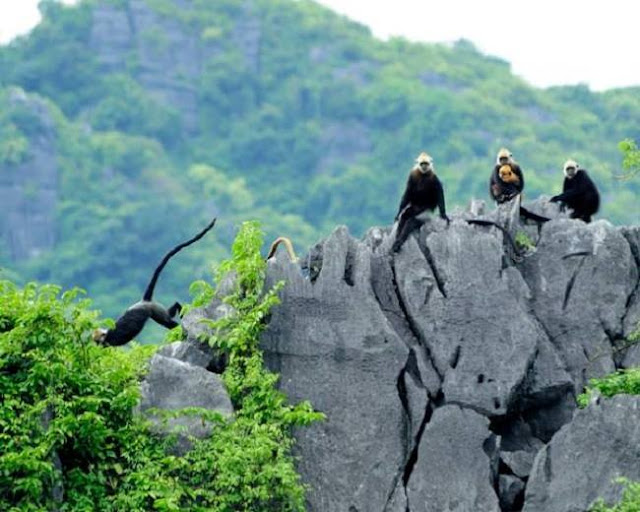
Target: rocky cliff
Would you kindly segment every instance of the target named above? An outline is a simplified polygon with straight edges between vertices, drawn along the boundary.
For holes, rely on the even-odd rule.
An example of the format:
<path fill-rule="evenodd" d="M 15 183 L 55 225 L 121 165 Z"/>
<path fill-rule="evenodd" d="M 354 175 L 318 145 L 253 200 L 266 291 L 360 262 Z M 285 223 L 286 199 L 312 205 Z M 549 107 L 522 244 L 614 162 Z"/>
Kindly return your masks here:
<path fill-rule="evenodd" d="M 309 510 L 361 512 L 384 511 L 583 511 L 600 495 L 611 501 L 620 497 L 620 486 L 612 481 L 618 475 L 640 480 L 640 397 L 621 396 L 597 401 L 577 412 L 575 401 L 588 379 L 639 363 L 638 352 L 620 350 L 621 343 L 640 320 L 640 228 L 617 228 L 602 220 L 589 224 L 558 217 L 541 228 L 524 227 L 536 246 L 513 262 L 501 230 L 468 225 L 461 214 L 448 226 L 439 219 L 431 220 L 394 255 L 390 254 L 391 230 L 373 228 L 359 241 L 341 226 L 295 264 L 282 257 L 269 261 L 268 282 L 286 281 L 281 304 L 274 310 L 262 342 L 268 365 L 281 374 L 281 386 L 293 402 L 308 398 L 328 419 L 297 432 L 299 469 L 309 487 Z M 223 314 L 216 303 L 206 309 L 192 312 L 184 321 L 192 342 L 199 329 L 198 318 Z"/>
<path fill-rule="evenodd" d="M 56 236 L 56 228 L 55 215 L 58 204 L 58 164 L 54 157 L 56 152 L 56 134 L 53 120 L 48 105 L 40 98 L 33 96 L 28 97 L 21 89 L 15 88 L 8 91 L 7 107 L 14 110 L 20 119 L 28 138 L 24 154 L 15 162 L 0 162 L 0 203 L 4 212 L 0 220 L 0 241 L 7 256 L 10 261 L 22 261 L 30 259 L 54 247 Z"/>

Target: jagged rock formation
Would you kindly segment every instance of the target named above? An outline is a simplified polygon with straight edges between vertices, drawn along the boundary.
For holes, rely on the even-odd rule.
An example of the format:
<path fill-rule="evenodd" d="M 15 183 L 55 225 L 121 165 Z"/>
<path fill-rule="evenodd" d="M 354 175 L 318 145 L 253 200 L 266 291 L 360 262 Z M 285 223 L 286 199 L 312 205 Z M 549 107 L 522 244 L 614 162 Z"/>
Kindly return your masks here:
<path fill-rule="evenodd" d="M 570 512 L 576 510 L 586 510 L 599 496 L 610 503 L 620 501 L 622 486 L 611 484 L 617 477 L 624 476 L 635 481 L 640 480 L 640 410 L 640 397 L 619 395 L 609 400 L 601 400 L 585 409 L 577 412 L 572 422 L 561 429 L 541 452 L 536 459 L 526 494 L 525 512 Z"/>
<path fill-rule="evenodd" d="M 209 359 L 206 353 L 201 351 L 195 345 L 175 342 L 162 348 L 150 360 L 148 373 L 141 385 L 141 399 L 138 409 L 141 413 L 157 409 L 172 411 L 192 407 L 198 407 L 218 412 L 225 416 L 231 416 L 233 407 L 219 375 L 206 369 Z M 212 433 L 213 425 L 198 417 L 184 416 L 170 419 L 165 423 L 162 418 L 151 414 L 150 418 L 155 424 L 155 429 L 162 433 L 179 433 L 180 437 L 176 451 L 181 454 L 191 446 L 187 437 L 206 438 Z"/>
<path fill-rule="evenodd" d="M 637 430 L 618 419 L 627 404 L 637 415 L 637 403 L 627 398 L 592 406 L 575 415 L 575 397 L 591 377 L 600 376 L 628 363 L 631 352 L 616 349 L 640 318 L 639 270 L 640 228 L 617 228 L 603 220 L 588 224 L 560 217 L 538 229 L 524 228 L 538 244 L 515 264 L 505 249 L 502 231 L 467 224 L 461 215 L 447 227 L 440 219 L 431 220 L 393 256 L 389 253 L 392 237 L 388 229 L 374 228 L 358 241 L 342 226 L 313 248 L 299 265 L 283 256 L 269 262 L 268 282 L 286 281 L 281 305 L 275 308 L 262 341 L 268 366 L 282 375 L 280 385 L 293 402 L 308 398 L 328 419 L 296 432 L 300 472 L 309 486 L 309 511 L 442 511 L 581 510 L 597 496 L 613 499 L 620 488 L 607 477 L 617 474 L 640 477 L 617 451 L 637 452 Z M 225 314 L 217 303 L 184 319 L 193 341 L 198 317 Z M 583 493 L 572 493 L 575 478 L 586 480 Z"/>

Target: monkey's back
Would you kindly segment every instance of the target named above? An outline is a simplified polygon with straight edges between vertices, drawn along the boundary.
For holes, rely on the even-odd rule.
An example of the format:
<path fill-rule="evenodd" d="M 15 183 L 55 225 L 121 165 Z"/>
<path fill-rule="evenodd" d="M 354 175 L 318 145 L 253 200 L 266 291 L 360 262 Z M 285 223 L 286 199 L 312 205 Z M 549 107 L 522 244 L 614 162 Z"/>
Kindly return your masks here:
<path fill-rule="evenodd" d="M 149 316 L 149 312 L 140 302 L 131 307 L 117 320 L 115 328 L 107 333 L 105 341 L 108 345 L 120 345 L 126 343 L 136 337 L 142 330 Z"/>

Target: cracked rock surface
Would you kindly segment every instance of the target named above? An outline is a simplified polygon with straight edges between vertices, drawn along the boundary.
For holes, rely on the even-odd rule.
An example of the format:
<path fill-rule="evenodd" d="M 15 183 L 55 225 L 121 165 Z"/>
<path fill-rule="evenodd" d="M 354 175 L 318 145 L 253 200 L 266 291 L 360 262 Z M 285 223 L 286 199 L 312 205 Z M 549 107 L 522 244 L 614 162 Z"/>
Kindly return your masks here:
<path fill-rule="evenodd" d="M 575 397 L 589 380 L 638 361 L 637 348 L 625 349 L 623 341 L 640 321 L 639 272 L 640 248 L 638 228 L 618 228 L 602 220 L 587 224 L 559 216 L 539 229 L 527 225 L 524 230 L 538 246 L 516 259 L 501 229 L 466 224 L 467 214 L 455 216 L 449 226 L 439 219 L 428 220 L 395 255 L 389 252 L 395 231 L 374 227 L 359 241 L 341 226 L 294 264 L 283 253 L 268 262 L 268 285 L 284 279 L 286 284 L 261 341 L 268 367 L 281 374 L 280 386 L 292 402 L 309 399 L 328 419 L 296 432 L 298 468 L 308 488 L 308 510 L 360 512 L 579 510 L 597 496 L 616 497 L 613 476 L 640 477 L 622 453 L 637 453 L 639 419 L 622 421 L 626 406 L 637 416 L 637 398 L 605 400 L 576 413 Z M 584 479 L 579 497 L 572 491 L 580 477 Z M 535 204 L 528 209 L 553 216 Z M 565 509 L 561 502 L 575 498 Z M 208 310 L 216 317 L 215 303 Z"/>

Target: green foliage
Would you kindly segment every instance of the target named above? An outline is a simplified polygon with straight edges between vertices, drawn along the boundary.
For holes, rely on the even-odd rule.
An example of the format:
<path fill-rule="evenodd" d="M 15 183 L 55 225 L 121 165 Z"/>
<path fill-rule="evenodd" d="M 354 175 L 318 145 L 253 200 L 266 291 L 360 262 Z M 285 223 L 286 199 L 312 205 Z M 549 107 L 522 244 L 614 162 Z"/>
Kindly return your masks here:
<path fill-rule="evenodd" d="M 625 172 L 621 177 L 625 179 L 628 179 L 634 176 L 640 172 L 640 152 L 634 140 L 626 139 L 624 141 L 620 142 L 618 146 L 624 157 L 622 166 Z"/>
<path fill-rule="evenodd" d="M 511 73 L 508 63 L 482 54 L 467 40 L 451 45 L 413 43 L 397 37 L 382 43 L 368 29 L 309 0 L 258 0 L 248 3 L 235 0 L 144 0 L 131 10 L 129 0 L 83 0 L 72 6 L 49 0 L 41 3 L 43 21 L 28 35 L 0 48 L 0 171 L 3 183 L 12 183 L 13 166 L 43 161 L 34 159 L 45 135 L 54 154 L 39 155 L 56 164 L 56 247 L 28 261 L 12 261 L 0 248 L 0 264 L 25 278 L 86 288 L 106 315 L 115 316 L 140 294 L 163 252 L 198 230 L 201 219 L 219 211 L 220 223 L 213 234 L 175 259 L 163 274 L 157 298 L 165 303 L 185 298 L 187 284 L 207 274 L 200 262 L 225 259 L 239 219 L 260 218 L 269 237 L 288 235 L 302 251 L 340 223 L 359 236 L 371 226 L 391 223 L 413 158 L 423 149 L 433 154 L 450 211 L 475 197 L 486 198 L 488 178 L 499 146 L 509 147 L 526 172 L 526 198 L 558 193 L 562 185 L 561 163 L 571 156 L 587 168 L 603 195 L 600 216 L 619 224 L 636 222 L 640 180 L 616 180 L 619 159 L 618 142 L 636 133 L 640 109 L 640 95 L 633 88 L 594 93 L 584 86 L 533 88 Z M 15 85 L 25 91 L 23 99 L 10 98 Z"/>
<path fill-rule="evenodd" d="M 640 394 L 640 367 L 636 368 L 622 369 L 600 379 L 590 379 L 589 384 L 583 393 L 577 397 L 578 404 L 581 408 L 587 406 L 593 395 L 597 393 L 606 397 L 610 397 L 619 394 L 628 394 L 635 395 Z M 640 343 L 640 324 L 638 327 L 618 350 L 626 349 L 636 344 Z"/>
<path fill-rule="evenodd" d="M 535 248 L 535 244 L 532 239 L 528 236 L 526 232 L 522 231 L 517 231 L 515 238 L 515 242 L 518 247 L 522 249 L 529 250 Z"/>
<path fill-rule="evenodd" d="M 629 394 L 636 395 L 640 394 L 640 368 L 631 368 L 618 371 L 600 379 L 590 379 L 589 384 L 584 393 L 578 396 L 578 402 L 579 406 L 584 407 L 588 404 L 593 394 L 597 392 L 606 397 L 610 397 L 619 394 Z"/>
<path fill-rule="evenodd" d="M 276 292 L 284 285 L 280 282 L 272 289 L 265 292 L 263 288 L 266 264 L 259 251 L 264 237 L 256 222 L 244 222 L 232 246 L 232 256 L 219 266 L 216 276 L 219 287 L 227 293 L 222 299 L 231 309 L 232 313 L 218 320 L 207 322 L 213 333 L 206 340 L 214 347 L 227 353 L 228 363 L 222 377 L 236 410 L 235 420 L 219 433 L 203 444 L 195 451 L 222 452 L 209 469 L 214 474 L 224 462 L 242 472 L 233 479 L 218 480 L 218 485 L 207 499 L 219 500 L 220 493 L 228 498 L 219 510 L 304 510 L 304 491 L 295 472 L 290 453 L 292 445 L 291 427 L 307 425 L 324 417 L 321 413 L 315 412 L 306 400 L 293 406 L 287 404 L 286 396 L 275 388 L 279 377 L 265 368 L 258 342 L 269 310 L 279 302 Z M 204 282 L 197 282 L 192 288 L 197 294 L 193 305 L 207 304 L 217 292 Z"/>
<path fill-rule="evenodd" d="M 95 313 L 88 310 L 89 300 L 78 300 L 79 290 L 72 290 L 60 294 L 60 287 L 49 285 L 39 287 L 31 283 L 21 289 L 6 281 L 0 281 L 0 393 L 3 399 L 0 405 L 0 510 L 52 510 L 56 486 L 64 487 L 65 503 L 59 510 L 117 510 L 108 506 L 108 496 L 114 492 L 119 478 L 132 473 L 139 461 L 136 450 L 142 439 L 152 449 L 153 444 L 141 421 L 134 419 L 131 412 L 139 397 L 138 382 L 143 372 L 145 362 L 153 348 L 136 348 L 128 352 L 102 349 L 89 340 L 87 334 L 95 325 Z"/>
<path fill-rule="evenodd" d="M 156 411 L 163 418 L 194 414 L 216 425 L 211 436 L 203 440 L 191 439 L 192 447 L 182 458 L 171 454 L 175 436 L 160 438 L 152 433 L 147 422 L 132 412 L 139 399 L 139 381 L 153 348 L 139 346 L 127 351 L 96 346 L 87 336 L 96 323 L 96 313 L 88 310 L 89 300 L 78 300 L 78 289 L 61 294 L 58 286 L 28 284 L 23 290 L 6 281 L 0 281 L 0 443 L 0 509 L 16 511 L 54 510 L 67 511 L 170 511 L 185 510 L 223 512 L 241 511 L 304 511 L 304 489 L 293 465 L 291 429 L 323 418 L 306 402 L 288 406 L 286 396 L 275 388 L 278 376 L 265 369 L 257 341 L 270 308 L 278 302 L 276 292 L 282 285 L 263 293 L 265 263 L 259 252 L 263 236 L 255 223 L 245 223 L 234 243 L 232 258 L 222 264 L 217 276 L 225 282 L 234 281 L 233 291 L 223 300 L 235 310 L 233 315 L 212 324 L 216 333 L 210 340 L 215 347 L 227 351 L 229 362 L 223 377 L 237 412 L 227 421 L 220 414 L 195 408 L 172 412 Z M 199 291 L 199 301 L 212 299 L 214 288 L 203 282 L 192 287 Z"/>
<path fill-rule="evenodd" d="M 621 478 L 616 481 L 626 487 L 621 501 L 617 504 L 613 505 L 610 507 L 606 505 L 602 499 L 600 499 L 590 508 L 590 512 L 638 512 L 640 509 L 640 482 L 632 482 L 623 478 Z"/>

